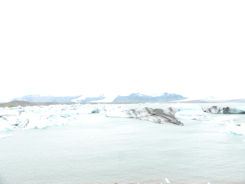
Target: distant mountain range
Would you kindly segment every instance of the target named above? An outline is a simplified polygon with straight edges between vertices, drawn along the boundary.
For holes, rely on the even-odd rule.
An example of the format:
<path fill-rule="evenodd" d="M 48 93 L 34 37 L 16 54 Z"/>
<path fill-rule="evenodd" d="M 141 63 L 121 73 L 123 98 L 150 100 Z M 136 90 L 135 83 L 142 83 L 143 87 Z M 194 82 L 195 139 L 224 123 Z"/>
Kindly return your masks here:
<path fill-rule="evenodd" d="M 73 102 L 71 101 L 77 98 L 79 98 L 79 96 L 65 96 L 61 97 L 49 96 L 31 95 L 26 95 L 28 96 L 24 96 L 19 98 L 14 98 L 13 101 L 18 101 L 35 102 L 39 103 L 48 102 L 60 103 L 64 103 Z"/>
<path fill-rule="evenodd" d="M 119 96 L 115 98 L 113 102 L 125 102 L 123 103 L 130 102 L 167 102 L 172 101 L 183 100 L 187 98 L 180 95 L 176 94 L 165 93 L 159 96 L 151 96 L 137 93 L 133 93 L 127 96 Z"/>
<path fill-rule="evenodd" d="M 245 103 L 245 98 L 235 99 L 218 99 L 213 97 L 211 98 L 209 97 L 201 99 L 193 99 L 187 98 L 181 95 L 172 93 L 164 93 L 161 95 L 157 96 L 153 96 L 137 93 L 132 93 L 132 94 L 125 96 L 118 96 L 114 98 L 114 99 L 110 97 L 106 97 L 103 95 L 91 97 L 81 95 L 75 96 L 47 96 L 33 95 L 29 95 L 18 98 L 14 98 L 11 102 L 7 103 L 0 103 L 0 107 L 4 106 L 33 105 L 41 103 L 42 104 L 46 104 L 69 103 L 101 103 L 99 102 L 108 103 L 131 103 L 154 102 L 175 102 L 173 101 L 184 103 L 220 103 L 224 102 L 229 103 Z"/>
<path fill-rule="evenodd" d="M 182 96 L 177 94 L 165 93 L 159 96 L 151 96 L 138 93 L 133 93 L 127 96 L 117 96 L 114 100 L 110 101 L 106 101 L 106 97 L 102 95 L 93 97 L 86 97 L 81 95 L 79 96 L 64 96 L 60 97 L 52 96 L 29 95 L 18 98 L 14 98 L 13 101 L 22 101 L 38 103 L 50 102 L 55 103 L 68 103 L 75 102 L 79 103 L 100 102 L 104 102 L 123 103 L 144 102 L 165 102 L 181 100 L 187 99 L 186 98 Z"/>
<path fill-rule="evenodd" d="M 75 102 L 82 103 L 91 102 L 101 100 L 105 99 L 104 98 L 104 96 L 91 97 L 75 96 L 64 96 L 60 97 L 52 96 L 48 96 L 32 95 L 28 95 L 18 98 L 14 98 L 13 101 L 24 101 L 29 102 L 42 103 L 46 102 L 59 103 L 68 103 Z"/>

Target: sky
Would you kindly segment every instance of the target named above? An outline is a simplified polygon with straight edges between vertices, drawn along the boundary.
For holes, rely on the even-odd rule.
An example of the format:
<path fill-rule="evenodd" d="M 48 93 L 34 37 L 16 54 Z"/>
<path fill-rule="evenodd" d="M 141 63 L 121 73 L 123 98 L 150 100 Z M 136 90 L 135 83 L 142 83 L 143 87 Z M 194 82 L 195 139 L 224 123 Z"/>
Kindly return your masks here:
<path fill-rule="evenodd" d="M 190 98 L 201 98 L 211 96 L 219 98 L 245 98 L 244 72 L 245 52 L 245 0 L 239 0 L 165 0 L 91 0 L 87 1 L 77 0 L 0 0 L 0 80 L 1 84 L 0 93 L 0 101 L 5 101 L 15 97 L 33 94 L 61 96 L 66 95 L 81 95 L 93 96 L 105 93 L 105 96 L 124 95 L 134 92 L 157 95 L 165 92 L 181 94 Z"/>

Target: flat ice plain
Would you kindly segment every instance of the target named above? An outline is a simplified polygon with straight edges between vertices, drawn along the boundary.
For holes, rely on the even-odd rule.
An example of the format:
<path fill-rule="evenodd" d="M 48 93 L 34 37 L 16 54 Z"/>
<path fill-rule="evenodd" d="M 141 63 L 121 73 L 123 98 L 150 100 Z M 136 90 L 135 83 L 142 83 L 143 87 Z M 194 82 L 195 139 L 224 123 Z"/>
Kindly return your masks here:
<path fill-rule="evenodd" d="M 145 183 L 154 184 L 166 183 L 181 184 L 245 184 L 245 114 L 215 114 L 203 112 L 202 108 L 214 105 L 234 107 L 245 111 L 245 105 L 241 103 L 219 104 L 175 103 L 157 104 L 145 103 L 143 104 L 82 104 L 0 108 L 0 184 L 112 184 L 116 183 L 129 184 Z M 125 110 L 145 107 L 158 108 L 172 107 L 177 109 L 176 118 L 185 125 L 181 126 L 167 123 L 160 124 L 138 119 L 128 118 Z"/>

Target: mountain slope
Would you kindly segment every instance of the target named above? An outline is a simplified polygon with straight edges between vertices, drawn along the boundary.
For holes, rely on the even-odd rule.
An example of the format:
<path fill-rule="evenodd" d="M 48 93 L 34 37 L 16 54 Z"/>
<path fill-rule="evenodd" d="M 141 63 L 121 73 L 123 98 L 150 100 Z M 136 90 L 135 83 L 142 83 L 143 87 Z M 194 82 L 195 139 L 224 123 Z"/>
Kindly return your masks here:
<path fill-rule="evenodd" d="M 67 103 L 72 102 L 72 100 L 77 98 L 80 96 L 61 96 L 63 97 L 48 96 L 32 95 L 28 95 L 26 96 L 25 96 L 18 98 L 13 99 L 13 101 L 19 101 L 36 102 L 38 103 L 47 102 L 63 103 Z"/>
<path fill-rule="evenodd" d="M 13 101 L 24 101 L 29 102 L 42 103 L 46 102 L 59 103 L 64 103 L 79 102 L 83 103 L 96 101 L 105 99 L 104 98 L 104 96 L 93 97 L 75 96 L 65 96 L 59 97 L 53 96 L 49 96 L 31 95 L 27 95 L 22 97 L 13 99 Z"/>
<path fill-rule="evenodd" d="M 133 93 L 127 96 L 119 96 L 115 98 L 113 102 L 125 102 L 123 103 L 130 102 L 166 102 L 180 100 L 186 99 L 186 98 L 180 95 L 176 94 L 165 93 L 159 96 L 150 96 L 137 93 Z"/>
<path fill-rule="evenodd" d="M 97 96 L 93 97 L 89 96 L 81 96 L 83 95 L 77 96 L 64 96 L 60 97 L 52 96 L 29 95 L 13 99 L 13 101 L 22 101 L 38 103 L 47 103 L 45 102 L 52 103 L 69 103 L 73 102 L 77 103 L 98 102 L 105 101 L 106 99 L 104 95 Z M 127 96 L 117 96 L 114 100 L 106 101 L 109 102 L 113 102 L 118 103 L 122 102 L 123 103 L 144 102 L 168 102 L 173 101 L 186 99 L 186 98 L 180 95 L 176 94 L 165 93 L 159 96 L 151 96 L 137 93 L 133 93 Z"/>

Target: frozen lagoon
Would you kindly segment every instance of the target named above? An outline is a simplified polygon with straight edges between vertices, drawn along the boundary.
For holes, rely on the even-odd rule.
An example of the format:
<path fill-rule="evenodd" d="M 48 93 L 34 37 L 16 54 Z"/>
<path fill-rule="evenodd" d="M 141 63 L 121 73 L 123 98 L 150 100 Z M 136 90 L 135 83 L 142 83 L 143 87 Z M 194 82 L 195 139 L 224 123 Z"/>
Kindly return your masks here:
<path fill-rule="evenodd" d="M 241 184 L 245 183 L 245 140 L 244 129 L 245 115 L 208 114 L 201 111 L 202 106 L 209 106 L 213 104 L 136 104 L 126 105 L 102 104 L 100 105 L 61 105 L 37 107 L 30 107 L 4 108 L 0 109 L 1 114 L 11 114 L 11 119 L 0 121 L 0 184 L 7 184 L 77 184 L 138 183 L 168 183 L 168 179 L 171 183 L 182 184 L 223 183 Z M 122 112 L 126 109 L 142 107 L 164 108 L 170 106 L 180 109 L 176 116 L 185 126 L 179 126 L 168 124 L 158 124 L 146 121 L 126 118 Z M 28 126 L 18 127 L 13 126 L 18 117 L 21 122 L 29 121 Z M 227 104 L 244 110 L 244 104 Z M 100 113 L 91 114 L 92 111 Z M 237 127 L 237 123 L 242 125 Z"/>

